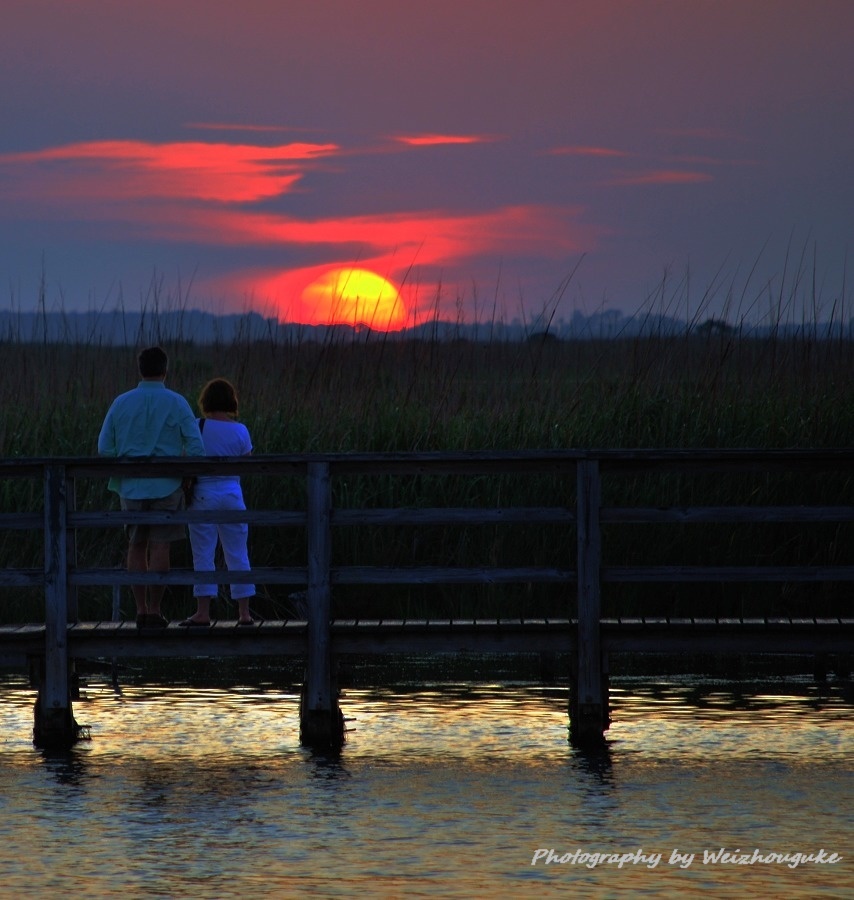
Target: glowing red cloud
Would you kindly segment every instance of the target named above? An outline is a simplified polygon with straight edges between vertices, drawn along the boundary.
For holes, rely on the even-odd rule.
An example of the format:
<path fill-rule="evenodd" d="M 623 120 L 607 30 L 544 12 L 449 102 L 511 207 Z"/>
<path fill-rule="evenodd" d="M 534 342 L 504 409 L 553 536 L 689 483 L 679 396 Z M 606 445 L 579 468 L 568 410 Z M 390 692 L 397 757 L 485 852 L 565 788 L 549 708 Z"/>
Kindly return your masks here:
<path fill-rule="evenodd" d="M 393 139 L 398 142 L 411 146 L 431 146 L 461 144 L 474 144 L 488 142 L 495 140 L 490 136 L 460 135 L 425 134 L 424 135 L 402 136 L 395 136 Z"/>
<path fill-rule="evenodd" d="M 304 222 L 247 217 L 240 222 L 226 212 L 198 218 L 197 225 L 220 235 L 223 240 L 254 245 L 265 243 L 329 245 L 334 261 L 306 268 L 251 270 L 234 273 L 209 285 L 209 290 L 226 289 L 231 296 L 252 296 L 253 306 L 269 307 L 268 313 L 291 322 L 318 323 L 318 311 L 309 301 L 305 288 L 331 270 L 357 266 L 378 273 L 402 286 L 405 298 L 397 312 L 409 316 L 412 325 L 423 312 L 429 319 L 435 312 L 436 295 L 430 288 L 422 301 L 410 276 L 411 267 L 440 267 L 460 260 L 487 255 L 520 254 L 559 258 L 594 247 L 599 233 L 572 224 L 564 213 L 546 207 L 511 207 L 487 213 L 456 216 L 436 212 L 383 217 L 370 217 Z M 343 257 L 339 254 L 346 245 L 359 248 L 357 256 Z M 183 217 L 179 227 L 187 225 Z"/>
<path fill-rule="evenodd" d="M 336 152 L 338 145 L 298 143 L 267 147 L 253 145 L 194 142 L 159 144 L 125 141 L 83 143 L 0 157 L 0 164 L 32 165 L 58 163 L 80 164 L 72 171 L 40 166 L 38 179 L 28 185 L 29 195 L 45 198 L 91 198 L 99 200 L 117 200 L 133 198 L 191 199 L 229 203 L 253 202 L 278 196 L 288 191 L 301 176 L 297 164 Z"/>
<path fill-rule="evenodd" d="M 230 245 L 343 245 L 384 252 L 394 251 L 403 259 L 397 264 L 447 262 L 474 255 L 507 252 L 540 256 L 559 256 L 591 247 L 591 233 L 583 233 L 566 220 L 578 211 L 530 205 L 508 207 L 482 213 L 458 214 L 430 211 L 335 218 L 306 221 L 276 215 L 227 210 L 188 210 L 180 206 L 171 211 L 160 208 L 150 213 L 140 210 L 157 236 Z"/>
<path fill-rule="evenodd" d="M 50 202 L 80 201 L 74 216 L 109 221 L 130 221 L 153 237 L 229 245 L 275 245 L 279 244 L 350 245 L 385 253 L 395 250 L 410 261 L 443 263 L 482 253 L 557 255 L 590 248 L 589 235 L 583 242 L 567 223 L 578 212 L 533 205 L 506 207 L 482 213 L 408 212 L 304 221 L 272 213 L 223 208 L 222 204 L 254 202 L 278 196 L 290 189 L 302 175 L 298 165 L 339 151 L 336 144 L 294 143 L 271 147 L 195 142 L 156 144 L 126 141 L 84 143 L 0 157 L 0 165 L 21 164 L 38 167 L 32 180 L 27 179 L 28 197 Z M 115 202 L 139 199 L 153 201 L 120 210 Z M 188 200 L 214 202 L 215 207 L 181 203 Z"/>

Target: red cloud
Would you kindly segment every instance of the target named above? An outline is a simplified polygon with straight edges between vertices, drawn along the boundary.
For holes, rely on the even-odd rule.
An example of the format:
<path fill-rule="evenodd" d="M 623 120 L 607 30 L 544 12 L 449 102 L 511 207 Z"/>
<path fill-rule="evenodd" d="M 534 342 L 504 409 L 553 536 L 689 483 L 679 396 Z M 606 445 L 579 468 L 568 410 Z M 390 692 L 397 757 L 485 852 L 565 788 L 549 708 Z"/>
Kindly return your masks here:
<path fill-rule="evenodd" d="M 225 210 L 202 210 L 177 207 L 141 212 L 155 237 L 230 245 L 333 245 L 363 248 L 370 252 L 395 252 L 410 263 L 417 257 L 420 263 L 444 263 L 479 254 L 511 252 L 515 255 L 558 256 L 591 248 L 591 236 L 567 221 L 579 212 L 531 205 L 507 207 L 482 213 L 460 214 L 430 211 L 333 218 L 307 221 L 277 215 Z"/>
<path fill-rule="evenodd" d="M 401 136 L 395 136 L 392 140 L 411 146 L 433 146 L 453 144 L 472 144 L 490 142 L 495 138 L 484 135 L 454 135 L 432 134 L 423 134 L 425 135 Z"/>
<path fill-rule="evenodd" d="M 285 194 L 302 175 L 297 164 L 334 153 L 339 149 L 335 144 L 294 143 L 270 147 L 242 144 L 192 142 L 157 144 L 129 141 L 108 141 L 75 144 L 46 150 L 0 156 L 0 166 L 27 166 L 35 177 L 19 179 L 26 198 L 40 197 L 44 200 L 70 199 L 108 201 L 145 198 L 190 199 L 230 203 L 254 202 Z"/>
<path fill-rule="evenodd" d="M 510 207 L 479 214 L 455 215 L 438 211 L 319 220 L 311 222 L 218 212 L 213 217 L 200 214 L 194 218 L 195 239 L 235 244 L 323 245 L 328 248 L 327 262 L 316 266 L 286 269 L 256 269 L 236 272 L 209 285 L 210 290 L 226 288 L 230 296 L 253 296 L 253 303 L 272 304 L 272 313 L 290 321 L 314 321 L 311 311 L 304 308 L 302 290 L 331 267 L 359 266 L 381 274 L 400 286 L 412 266 L 440 267 L 480 255 L 527 254 L 542 257 L 562 258 L 594 247 L 598 235 L 570 220 L 578 213 L 535 206 Z M 420 302 L 407 291 L 406 307 L 414 317 L 419 311 Z M 189 223 L 181 216 L 174 224 L 180 234 Z M 431 294 L 423 303 L 433 311 L 435 297 Z M 154 227 L 164 226 L 163 217 Z"/>

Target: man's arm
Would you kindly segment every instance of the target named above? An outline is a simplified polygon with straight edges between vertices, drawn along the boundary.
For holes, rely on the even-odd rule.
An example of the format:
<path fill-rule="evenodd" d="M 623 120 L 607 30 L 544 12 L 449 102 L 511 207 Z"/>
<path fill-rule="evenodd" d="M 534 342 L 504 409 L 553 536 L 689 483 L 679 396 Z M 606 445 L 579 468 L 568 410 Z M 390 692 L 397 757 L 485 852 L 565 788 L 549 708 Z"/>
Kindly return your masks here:
<path fill-rule="evenodd" d="M 198 421 L 187 403 L 186 415 L 181 418 L 180 425 L 184 454 L 192 456 L 201 456 L 205 455 L 205 449 L 202 438 L 201 432 L 199 428 Z"/>

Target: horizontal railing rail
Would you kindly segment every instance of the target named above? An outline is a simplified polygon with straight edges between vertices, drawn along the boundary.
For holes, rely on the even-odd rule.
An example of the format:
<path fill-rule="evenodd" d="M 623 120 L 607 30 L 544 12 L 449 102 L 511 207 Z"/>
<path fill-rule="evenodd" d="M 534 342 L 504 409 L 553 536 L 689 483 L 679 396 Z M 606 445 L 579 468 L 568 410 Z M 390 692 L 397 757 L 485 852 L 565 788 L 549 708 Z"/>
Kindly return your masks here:
<path fill-rule="evenodd" d="M 63 473 L 62 524 L 63 531 L 162 522 L 181 524 L 245 522 L 254 527 L 309 528 L 308 496 L 305 509 L 251 509 L 244 511 L 125 512 L 113 509 L 77 510 L 74 498 L 76 480 L 128 476 L 231 474 L 307 479 L 310 466 L 321 466 L 330 480 L 346 475 L 412 476 L 576 474 L 580 464 L 593 465 L 600 485 L 603 478 L 684 472 L 801 472 L 850 471 L 854 462 L 854 449 L 817 450 L 631 450 L 307 454 L 221 458 L 177 457 L 152 459 L 56 457 L 0 460 L 0 479 L 46 479 L 48 470 Z M 854 505 L 806 505 L 608 506 L 599 502 L 594 510 L 597 530 L 612 525 L 809 524 L 854 522 Z M 578 526 L 580 513 L 568 487 L 569 504 L 552 506 L 347 508 L 329 505 L 325 527 L 540 525 Z M 364 566 L 330 565 L 329 581 L 336 584 L 493 584 L 525 581 L 574 582 L 578 576 L 576 561 L 571 555 L 552 566 Z M 792 581 L 854 581 L 854 566 L 844 565 L 610 565 L 598 559 L 598 577 L 604 582 Z M 248 573 L 217 572 L 199 575 L 187 569 L 133 575 L 133 583 L 194 584 L 202 581 L 228 584 L 257 581 L 270 584 L 304 585 L 308 566 L 257 567 Z M 66 560 L 68 586 L 126 585 L 131 577 L 115 568 L 79 566 L 73 555 Z M 0 511 L 0 531 L 46 530 L 45 510 Z M 32 567 L 8 567 L 0 573 L 0 587 L 33 587 L 45 582 L 45 571 Z"/>

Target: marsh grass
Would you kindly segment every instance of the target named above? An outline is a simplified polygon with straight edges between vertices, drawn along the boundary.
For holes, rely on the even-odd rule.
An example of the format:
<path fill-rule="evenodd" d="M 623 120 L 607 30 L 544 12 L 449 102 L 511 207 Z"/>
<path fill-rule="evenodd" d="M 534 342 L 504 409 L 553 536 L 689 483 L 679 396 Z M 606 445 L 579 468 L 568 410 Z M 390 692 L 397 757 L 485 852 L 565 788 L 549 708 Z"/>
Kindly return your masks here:
<path fill-rule="evenodd" d="M 773 330 L 759 338 L 737 329 L 689 329 L 683 334 L 559 342 L 546 332 L 522 341 L 368 340 L 355 336 L 284 342 L 243 337 L 202 347 L 181 333 L 162 341 L 172 359 L 167 385 L 194 400 L 209 377 L 226 376 L 238 386 L 242 415 L 259 453 L 597 448 L 834 448 L 851 446 L 854 435 L 854 381 L 851 343 L 842 337 L 823 339 L 808 331 Z M 136 385 L 135 349 L 97 344 L 55 344 L 10 338 L 0 346 L 4 403 L 0 412 L 0 445 L 3 457 L 94 456 L 102 418 L 115 395 Z M 613 527 L 605 533 L 607 559 L 616 564 L 651 562 L 745 564 L 757 562 L 851 564 L 851 526 L 781 527 Z M 335 559 L 368 565 L 479 564 L 572 565 L 573 530 L 563 527 L 490 526 L 479 529 L 345 529 L 336 534 Z M 749 476 L 652 476 L 606 481 L 605 504 L 852 503 L 851 475 L 797 477 L 755 473 Z M 336 503 L 355 506 L 573 505 L 575 485 L 546 474 L 540 477 L 348 478 L 334 483 Z M 338 615 L 492 614 L 567 614 L 573 604 L 564 589 L 540 585 L 339 590 L 335 598 Z M 609 587 L 604 598 L 605 612 L 683 613 L 700 605 L 710 614 L 809 609 L 831 613 L 848 601 L 842 587 L 685 585 L 655 588 Z M 302 564 L 304 537 L 298 530 L 253 529 L 252 560 L 257 566 Z M 247 504 L 254 508 L 304 508 L 302 480 L 256 478 L 244 481 Z M 121 565 L 124 543 L 118 530 L 79 533 L 79 557 L 94 565 Z M 5 565 L 41 565 L 42 536 L 8 530 L 0 535 L 0 562 Z M 41 509 L 41 485 L 21 481 L 0 483 L 0 503 L 5 511 Z M 80 482 L 77 508 L 109 508 L 114 502 L 101 482 Z M 286 591 L 269 590 L 267 615 L 282 612 Z M 23 600 L 3 603 L 22 615 L 42 598 L 21 593 Z M 104 595 L 95 593 L 87 602 L 100 618 L 106 615 Z M 187 548 L 176 552 L 175 565 L 189 565 Z M 186 609 L 189 595 L 176 590 L 174 600 Z"/>

